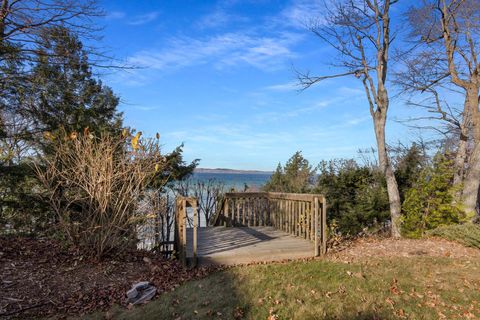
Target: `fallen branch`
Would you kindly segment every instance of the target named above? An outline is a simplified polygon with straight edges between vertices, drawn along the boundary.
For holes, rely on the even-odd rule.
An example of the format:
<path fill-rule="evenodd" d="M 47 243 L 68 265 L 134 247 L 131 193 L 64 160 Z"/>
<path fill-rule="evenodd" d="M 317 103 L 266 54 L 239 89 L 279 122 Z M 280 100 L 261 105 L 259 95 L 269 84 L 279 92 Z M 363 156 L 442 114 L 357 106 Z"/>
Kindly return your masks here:
<path fill-rule="evenodd" d="M 27 306 L 27 307 L 12 311 L 11 312 L 3 313 L 0 314 L 0 317 L 5 317 L 10 316 L 15 314 L 24 312 L 25 311 L 43 306 L 50 303 L 51 302 L 42 302 L 31 306 Z"/>

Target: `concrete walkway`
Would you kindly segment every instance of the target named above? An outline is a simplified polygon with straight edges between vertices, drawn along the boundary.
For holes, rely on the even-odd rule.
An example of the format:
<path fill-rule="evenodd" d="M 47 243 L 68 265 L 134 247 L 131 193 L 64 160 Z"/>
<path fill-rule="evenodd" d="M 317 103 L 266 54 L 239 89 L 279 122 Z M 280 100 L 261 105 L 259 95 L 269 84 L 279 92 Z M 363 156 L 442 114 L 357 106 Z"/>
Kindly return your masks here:
<path fill-rule="evenodd" d="M 199 264 L 221 264 L 225 265 L 242 264 L 256 262 L 275 261 L 313 257 L 314 253 L 314 246 L 312 242 L 299 237 L 295 237 L 271 227 L 205 227 L 198 229 L 198 260 Z M 193 257 L 192 241 L 193 237 L 193 229 L 187 229 L 187 258 Z"/>

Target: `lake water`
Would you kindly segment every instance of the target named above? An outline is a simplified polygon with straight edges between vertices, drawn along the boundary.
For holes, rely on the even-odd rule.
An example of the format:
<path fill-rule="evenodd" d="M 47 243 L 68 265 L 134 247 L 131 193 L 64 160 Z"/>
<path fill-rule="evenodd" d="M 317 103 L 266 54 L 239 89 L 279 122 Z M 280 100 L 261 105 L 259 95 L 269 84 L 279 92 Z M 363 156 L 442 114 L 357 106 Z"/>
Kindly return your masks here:
<path fill-rule="evenodd" d="M 225 185 L 225 189 L 228 190 L 234 188 L 239 191 L 243 191 L 246 184 L 250 190 L 257 190 L 261 189 L 271 177 L 271 173 L 194 173 L 191 179 L 202 181 L 207 181 L 213 179 L 222 183 Z"/>

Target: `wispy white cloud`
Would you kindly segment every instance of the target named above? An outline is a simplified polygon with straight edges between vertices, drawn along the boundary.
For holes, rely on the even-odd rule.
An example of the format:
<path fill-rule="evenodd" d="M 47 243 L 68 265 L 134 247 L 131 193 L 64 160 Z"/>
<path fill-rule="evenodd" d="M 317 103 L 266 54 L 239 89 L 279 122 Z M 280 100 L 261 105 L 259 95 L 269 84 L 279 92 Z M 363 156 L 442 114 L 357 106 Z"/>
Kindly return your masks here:
<path fill-rule="evenodd" d="M 364 122 L 372 118 L 371 117 L 370 115 L 365 115 L 363 116 L 359 116 L 351 118 L 346 121 L 346 124 L 350 126 L 354 126 Z"/>
<path fill-rule="evenodd" d="M 218 9 L 206 15 L 201 18 L 197 23 L 197 25 L 201 28 L 213 28 L 227 24 L 231 19 L 230 15 L 228 14 L 223 10 Z"/>
<path fill-rule="evenodd" d="M 122 11 L 113 11 L 106 14 L 105 19 L 110 20 L 115 20 L 122 19 L 126 17 L 126 13 Z"/>
<path fill-rule="evenodd" d="M 319 149 L 322 153 L 315 158 L 325 158 L 328 153 L 328 158 L 332 157 L 339 156 L 339 151 L 348 151 L 353 154 L 358 148 L 358 146 L 352 146 L 329 144 L 327 148 L 318 146 L 328 142 L 340 139 L 347 140 L 348 134 L 339 135 L 338 126 L 348 127 L 353 125 L 347 123 L 335 124 L 320 126 L 299 126 L 294 130 L 288 129 L 270 130 L 261 130 L 254 124 L 244 124 L 240 123 L 224 122 L 223 124 L 192 127 L 187 130 L 183 130 L 167 132 L 162 135 L 168 140 L 181 141 L 185 142 L 187 146 L 193 147 L 205 143 L 216 147 L 212 150 L 231 150 L 232 148 L 239 154 L 243 155 L 252 153 L 252 156 L 258 156 L 259 152 L 277 153 L 283 148 L 288 148 L 292 153 L 300 148 L 311 151 Z M 279 149 L 280 144 L 283 147 Z M 279 158 L 276 161 L 283 159 Z"/>
<path fill-rule="evenodd" d="M 287 119 L 292 118 L 301 117 L 299 116 L 311 114 L 315 112 L 330 106 L 333 100 L 322 100 L 317 102 L 316 102 L 304 107 L 296 107 L 288 110 L 276 111 L 265 112 L 257 114 L 255 117 L 256 122 L 262 124 L 270 122 L 276 122 Z"/>
<path fill-rule="evenodd" d="M 159 108 L 155 106 L 153 106 L 136 105 L 133 107 L 138 110 L 147 112 L 150 111 L 156 110 Z"/>
<path fill-rule="evenodd" d="M 345 95 L 352 97 L 353 96 L 357 97 L 362 96 L 362 97 L 365 96 L 365 90 L 357 86 L 353 87 L 352 87 L 343 86 L 339 88 L 338 91 L 340 94 Z"/>
<path fill-rule="evenodd" d="M 203 122 L 212 122 L 224 120 L 227 117 L 223 114 L 215 113 L 211 113 L 207 114 L 196 114 L 194 117 L 199 120 Z"/>
<path fill-rule="evenodd" d="M 302 89 L 301 88 L 298 83 L 298 81 L 292 81 L 290 82 L 289 82 L 281 84 L 271 85 L 264 88 L 265 90 L 274 91 L 296 91 L 300 89 Z"/>
<path fill-rule="evenodd" d="M 228 123 L 223 125 L 215 125 L 198 127 L 187 131 L 178 131 L 165 133 L 166 138 L 171 138 L 193 144 L 204 142 L 213 143 L 219 146 L 225 145 L 227 147 L 237 147 L 240 152 L 272 149 L 277 147 L 279 142 L 293 142 L 296 138 L 292 133 L 280 131 L 274 132 L 264 132 L 257 130 L 252 130 L 251 126 L 240 124 Z"/>
<path fill-rule="evenodd" d="M 276 22 L 289 27 L 299 28 L 304 29 L 312 23 L 317 23 L 321 22 L 325 6 L 325 0 L 293 0 L 281 13 L 278 17 L 275 18 Z"/>
<path fill-rule="evenodd" d="M 217 8 L 213 10 L 213 11 L 199 19 L 196 24 L 200 28 L 205 29 L 212 28 L 223 27 L 232 23 L 237 23 L 244 22 L 248 21 L 248 18 L 243 16 L 238 15 L 229 13 L 226 9 L 222 8 Z"/>
<path fill-rule="evenodd" d="M 158 70 L 175 69 L 210 63 L 218 69 L 241 65 L 249 65 L 266 71 L 275 70 L 284 66 L 286 61 L 295 55 L 291 47 L 304 36 L 294 33 L 284 33 L 268 36 L 259 36 L 255 34 L 237 32 L 217 35 L 202 39 L 198 39 L 190 37 L 179 37 L 170 39 L 165 47 L 158 50 L 145 50 L 138 52 L 128 59 L 129 64 L 140 67 Z"/>
<path fill-rule="evenodd" d="M 159 12 L 155 11 L 147 13 L 146 14 L 138 15 L 132 18 L 128 23 L 128 24 L 136 26 L 137 25 L 141 25 L 154 21 L 159 16 Z"/>

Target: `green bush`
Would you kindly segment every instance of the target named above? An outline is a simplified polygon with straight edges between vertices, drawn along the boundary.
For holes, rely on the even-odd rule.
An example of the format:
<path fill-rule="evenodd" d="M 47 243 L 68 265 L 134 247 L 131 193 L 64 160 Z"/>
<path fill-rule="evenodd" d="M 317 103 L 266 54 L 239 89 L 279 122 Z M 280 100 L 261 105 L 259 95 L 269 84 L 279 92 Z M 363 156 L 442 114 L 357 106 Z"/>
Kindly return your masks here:
<path fill-rule="evenodd" d="M 319 166 L 319 174 L 317 182 L 317 188 L 313 191 L 326 195 L 328 206 L 327 212 L 329 224 L 334 221 L 337 227 L 337 231 L 344 235 L 356 236 L 365 229 L 369 229 L 373 228 L 377 229 L 383 227 L 389 220 L 389 204 L 385 181 L 381 173 L 373 168 L 365 166 L 360 166 L 355 160 L 334 160 L 327 162 L 322 162 Z"/>
<path fill-rule="evenodd" d="M 297 151 L 286 163 L 284 167 L 279 163 L 276 170 L 264 187 L 264 191 L 298 193 L 306 193 L 310 192 L 314 180 L 315 172 L 307 159 L 304 158 L 300 151 Z"/>
<path fill-rule="evenodd" d="M 455 241 L 461 243 L 466 246 L 480 249 L 480 226 L 476 224 L 467 223 L 465 224 L 459 224 L 455 225 L 443 226 L 427 232 L 427 235 L 432 236 L 440 237 L 449 240 Z"/>
<path fill-rule="evenodd" d="M 434 229 L 438 227 L 462 222 L 465 217 L 464 213 L 459 205 L 454 204 L 454 195 L 455 191 L 452 186 L 452 182 L 454 173 L 452 162 L 445 155 L 439 154 L 434 157 L 432 165 L 427 167 L 422 170 L 418 179 L 414 186 L 407 191 L 403 205 L 402 228 L 402 234 L 407 237 L 415 238 L 419 238 L 423 236 L 427 230 Z"/>
<path fill-rule="evenodd" d="M 35 177 L 33 170 L 30 164 L 26 160 L 18 163 L 6 164 L 0 165 L 0 234 L 45 235 L 53 222 L 55 217 L 48 207 L 48 204 L 40 198 L 39 193 L 41 189 L 39 181 Z"/>

